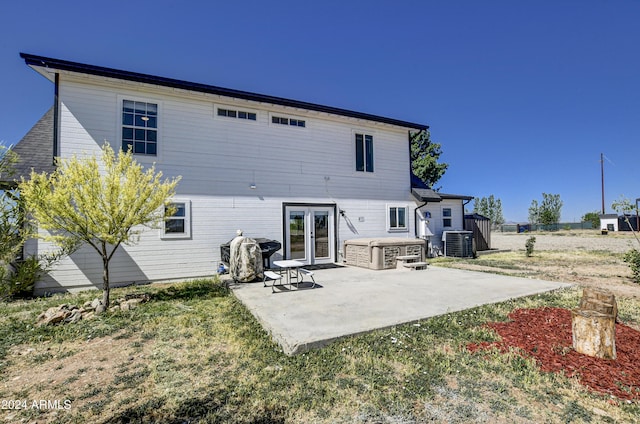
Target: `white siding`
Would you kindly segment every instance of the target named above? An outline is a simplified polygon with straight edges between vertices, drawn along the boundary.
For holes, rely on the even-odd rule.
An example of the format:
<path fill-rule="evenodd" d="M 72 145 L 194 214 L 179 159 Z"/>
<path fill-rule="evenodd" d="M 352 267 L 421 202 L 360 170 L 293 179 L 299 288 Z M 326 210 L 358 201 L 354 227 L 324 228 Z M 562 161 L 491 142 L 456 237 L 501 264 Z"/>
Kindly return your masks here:
<path fill-rule="evenodd" d="M 429 227 L 434 236 L 432 236 L 430 240 L 433 246 L 443 248 L 442 235 L 443 231 L 456 231 L 464 229 L 464 210 L 463 201 L 458 199 L 447 199 L 436 203 L 429 203 L 420 209 L 421 215 L 429 211 L 432 217 L 427 219 L 429 222 Z M 443 224 L 443 217 L 442 212 L 444 208 L 451 208 L 451 216 L 452 226 L 445 228 Z"/>
<path fill-rule="evenodd" d="M 60 153 L 63 158 L 76 153 L 97 153 L 106 139 L 116 150 L 120 149 L 121 99 L 128 99 L 154 102 L 159 104 L 158 157 L 137 157 L 141 163 L 156 162 L 156 168 L 166 176 L 182 176 L 176 195 L 191 201 L 192 238 L 187 240 L 162 240 L 158 229 L 146 231 L 136 246 L 123 246 L 112 262 L 111 278 L 114 285 L 143 281 L 153 281 L 213 275 L 220 259 L 219 246 L 233 238 L 237 229 L 243 229 L 246 236 L 271 238 L 283 242 L 282 202 L 335 203 L 345 216 L 337 215 L 338 247 L 348 238 L 384 236 L 414 237 L 414 203 L 410 198 L 408 129 L 320 113 L 199 94 L 187 97 L 184 92 L 93 78 L 75 79 L 63 74 L 60 87 Z M 63 261 L 37 288 L 41 292 L 56 290 L 63 286 L 69 288 L 102 287 L 102 265 L 97 254 L 86 248 Z M 374 173 L 355 172 L 355 132 L 370 134 L 374 137 Z M 387 207 L 389 203 L 409 206 L 409 230 L 401 233 L 387 231 Z M 217 105 L 257 112 L 257 121 L 220 117 L 214 112 Z M 271 124 L 270 112 L 280 116 L 292 116 L 306 121 L 306 128 Z"/>

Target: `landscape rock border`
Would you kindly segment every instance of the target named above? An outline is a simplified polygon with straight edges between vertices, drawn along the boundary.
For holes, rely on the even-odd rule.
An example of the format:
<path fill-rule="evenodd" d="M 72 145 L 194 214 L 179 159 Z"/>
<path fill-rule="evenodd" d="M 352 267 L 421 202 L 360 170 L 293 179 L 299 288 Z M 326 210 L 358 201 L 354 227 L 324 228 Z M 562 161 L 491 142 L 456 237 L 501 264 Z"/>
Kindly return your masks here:
<path fill-rule="evenodd" d="M 40 314 L 37 319 L 36 326 L 42 326 L 74 323 L 83 320 L 93 319 L 92 318 L 105 312 L 106 308 L 101 299 L 97 298 L 92 301 L 85 302 L 81 307 L 73 304 L 62 304 L 56 307 L 50 308 Z M 109 309 L 110 312 L 123 311 L 129 311 L 134 309 L 140 304 L 150 301 L 150 295 L 144 293 L 142 294 L 129 294 L 124 297 L 113 301 Z"/>

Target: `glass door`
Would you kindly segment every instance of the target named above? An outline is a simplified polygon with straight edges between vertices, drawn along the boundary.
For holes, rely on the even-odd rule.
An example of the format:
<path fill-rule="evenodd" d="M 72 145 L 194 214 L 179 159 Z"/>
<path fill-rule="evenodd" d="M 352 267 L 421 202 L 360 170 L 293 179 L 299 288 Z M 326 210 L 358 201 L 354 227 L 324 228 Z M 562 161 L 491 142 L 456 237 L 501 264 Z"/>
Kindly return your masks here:
<path fill-rule="evenodd" d="M 305 221 L 307 212 L 304 210 L 292 210 L 288 212 L 288 253 L 287 258 L 306 261 L 308 256 L 307 253 L 307 238 Z"/>
<path fill-rule="evenodd" d="M 286 254 L 286 258 L 298 260 L 306 264 L 333 263 L 335 242 L 334 227 L 334 207 L 308 206 L 301 207 L 287 206 L 285 210 L 286 222 L 285 221 Z"/>
<path fill-rule="evenodd" d="M 329 222 L 329 211 L 319 210 L 313 210 L 313 223 L 314 227 L 312 236 L 314 257 L 315 261 L 331 258 Z"/>

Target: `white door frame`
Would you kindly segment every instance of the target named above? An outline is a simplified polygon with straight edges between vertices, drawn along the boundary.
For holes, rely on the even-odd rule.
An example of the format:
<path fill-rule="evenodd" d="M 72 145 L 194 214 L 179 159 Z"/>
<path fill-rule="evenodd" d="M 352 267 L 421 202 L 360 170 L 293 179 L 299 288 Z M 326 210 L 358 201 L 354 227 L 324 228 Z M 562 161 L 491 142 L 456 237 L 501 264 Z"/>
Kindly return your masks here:
<path fill-rule="evenodd" d="M 335 204 L 288 203 L 283 203 L 283 250 L 285 259 L 296 259 L 307 265 L 333 263 L 336 259 L 336 235 L 337 229 Z M 297 228 L 298 234 L 292 234 L 292 231 L 296 231 L 292 225 L 292 216 L 295 220 L 295 213 L 298 219 Z M 320 224 L 327 231 L 325 235 L 317 234 L 316 224 Z"/>

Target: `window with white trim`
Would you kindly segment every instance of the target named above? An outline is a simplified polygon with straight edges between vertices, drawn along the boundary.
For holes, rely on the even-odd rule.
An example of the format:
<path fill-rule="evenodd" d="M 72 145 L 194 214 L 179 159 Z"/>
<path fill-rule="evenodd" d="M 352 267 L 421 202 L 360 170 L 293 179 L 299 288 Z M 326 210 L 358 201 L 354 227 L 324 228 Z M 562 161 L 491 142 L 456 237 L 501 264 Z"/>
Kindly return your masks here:
<path fill-rule="evenodd" d="M 452 209 L 450 208 L 443 208 L 442 211 L 443 223 L 443 227 L 448 228 L 448 227 L 452 227 Z"/>
<path fill-rule="evenodd" d="M 221 117 L 225 117 L 232 118 L 256 121 L 258 115 L 254 112 L 225 108 L 217 107 L 217 115 Z"/>
<path fill-rule="evenodd" d="M 122 151 L 132 150 L 134 154 L 157 156 L 158 130 L 158 105 L 155 103 L 129 100 L 125 99 L 122 103 Z"/>
<path fill-rule="evenodd" d="M 388 206 L 388 231 L 408 231 L 408 224 L 407 220 L 408 214 L 408 206 L 400 206 L 394 205 L 392 206 Z"/>
<path fill-rule="evenodd" d="M 370 135 L 355 133 L 355 145 L 356 167 L 356 171 L 361 172 L 374 172 L 373 141 L 373 136 Z"/>
<path fill-rule="evenodd" d="M 306 127 L 306 121 L 301 119 L 284 117 L 276 116 L 272 116 L 272 123 L 275 124 L 286 125 L 284 126 L 302 127 L 302 128 Z"/>
<path fill-rule="evenodd" d="M 164 226 L 162 230 L 162 238 L 191 238 L 191 218 L 190 201 L 186 200 L 175 199 L 165 207 L 165 213 Z M 173 211 L 172 215 L 169 213 Z"/>

